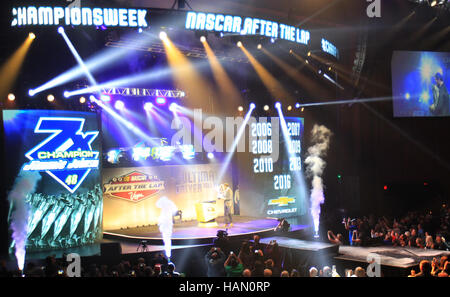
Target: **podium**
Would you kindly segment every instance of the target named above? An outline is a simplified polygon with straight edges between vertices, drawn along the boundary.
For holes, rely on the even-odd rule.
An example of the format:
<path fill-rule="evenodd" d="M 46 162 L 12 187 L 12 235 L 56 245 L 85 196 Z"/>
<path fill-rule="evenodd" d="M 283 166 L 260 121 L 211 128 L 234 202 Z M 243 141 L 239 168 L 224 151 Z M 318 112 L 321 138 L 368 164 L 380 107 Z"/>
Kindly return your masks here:
<path fill-rule="evenodd" d="M 196 211 L 197 219 L 199 227 L 217 227 L 218 225 L 216 221 L 217 215 L 217 205 L 215 200 L 211 200 L 213 201 L 204 201 L 197 203 L 196 203 L 195 207 Z"/>

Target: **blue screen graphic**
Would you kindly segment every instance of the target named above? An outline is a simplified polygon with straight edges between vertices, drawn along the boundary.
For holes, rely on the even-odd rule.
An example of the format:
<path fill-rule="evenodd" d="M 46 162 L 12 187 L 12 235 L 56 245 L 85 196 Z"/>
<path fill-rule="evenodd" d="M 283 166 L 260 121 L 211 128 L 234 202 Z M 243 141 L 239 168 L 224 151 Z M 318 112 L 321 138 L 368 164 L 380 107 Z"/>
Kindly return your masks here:
<path fill-rule="evenodd" d="M 103 202 L 100 177 L 101 159 L 101 143 L 99 135 L 97 113 L 48 110 L 2 110 L 5 139 L 5 170 L 11 173 L 11 179 L 26 172 L 34 172 L 40 174 L 41 178 L 37 183 L 35 192 L 27 195 L 26 200 L 30 209 L 28 221 L 28 231 L 26 247 L 27 251 L 64 248 L 83 245 L 95 242 L 101 238 Z M 14 211 L 15 205 L 11 204 L 10 212 Z M 14 249 L 13 242 L 10 249 Z"/>
<path fill-rule="evenodd" d="M 450 112 L 448 91 L 450 86 L 450 53 L 438 52 L 395 51 L 393 55 L 392 62 L 392 80 L 394 117 L 420 117 L 449 116 Z"/>

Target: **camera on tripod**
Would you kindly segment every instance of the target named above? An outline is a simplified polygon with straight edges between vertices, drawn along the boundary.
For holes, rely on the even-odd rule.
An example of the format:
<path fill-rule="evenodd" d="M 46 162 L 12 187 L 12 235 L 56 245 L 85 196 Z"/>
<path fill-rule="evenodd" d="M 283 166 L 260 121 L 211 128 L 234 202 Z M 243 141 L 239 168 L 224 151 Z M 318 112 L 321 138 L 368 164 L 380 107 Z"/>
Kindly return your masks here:
<path fill-rule="evenodd" d="M 139 250 L 140 248 L 141 250 L 141 252 L 147 252 L 148 250 L 147 241 L 145 240 L 143 240 L 139 242 L 137 249 L 138 252 Z"/>

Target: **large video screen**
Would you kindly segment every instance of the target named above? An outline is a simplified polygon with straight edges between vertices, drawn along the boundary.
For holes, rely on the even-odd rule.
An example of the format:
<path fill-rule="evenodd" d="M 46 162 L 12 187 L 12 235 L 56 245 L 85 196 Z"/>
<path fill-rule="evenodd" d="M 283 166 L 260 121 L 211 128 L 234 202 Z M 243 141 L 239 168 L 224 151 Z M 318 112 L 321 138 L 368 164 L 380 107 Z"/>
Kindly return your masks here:
<path fill-rule="evenodd" d="M 102 237 L 102 205 L 103 201 L 100 176 L 101 160 L 101 144 L 96 113 L 52 110 L 2 110 L 5 139 L 5 169 L 12 176 L 9 194 L 16 192 L 26 195 L 25 200 L 29 209 L 28 216 L 26 250 L 40 250 L 62 248 L 82 245 L 95 242 Z M 9 222 L 10 226 L 17 225 L 17 215 L 13 214 L 19 209 L 22 197 L 18 200 L 10 199 Z M 26 179 L 34 185 L 28 193 L 18 188 L 21 184 L 16 181 Z M 10 249 L 14 248 L 13 241 Z"/>
<path fill-rule="evenodd" d="M 394 117 L 441 117 L 450 115 L 449 93 L 450 79 L 450 53 L 446 52 L 397 51 L 394 51 L 392 61 L 392 80 L 393 104 Z"/>
<path fill-rule="evenodd" d="M 304 126 L 304 118 L 290 117 L 284 118 L 285 123 L 277 117 L 270 118 L 260 117 L 249 123 L 250 149 L 246 152 L 238 153 L 239 175 L 238 179 L 241 205 L 241 214 L 258 217 L 284 218 L 299 217 L 306 214 L 308 208 L 306 187 L 304 181 L 302 171 L 301 151 Z"/>

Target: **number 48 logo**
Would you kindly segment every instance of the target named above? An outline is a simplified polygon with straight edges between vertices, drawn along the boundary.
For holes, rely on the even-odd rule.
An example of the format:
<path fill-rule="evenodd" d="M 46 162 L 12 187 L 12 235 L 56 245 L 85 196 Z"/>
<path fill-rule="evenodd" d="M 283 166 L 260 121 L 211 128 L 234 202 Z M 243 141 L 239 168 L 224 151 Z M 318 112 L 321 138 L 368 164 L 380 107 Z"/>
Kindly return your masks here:
<path fill-rule="evenodd" d="M 78 175 L 76 174 L 72 174 L 74 175 L 68 175 L 65 181 L 66 184 L 70 186 L 71 185 L 76 185 L 78 181 Z"/>

